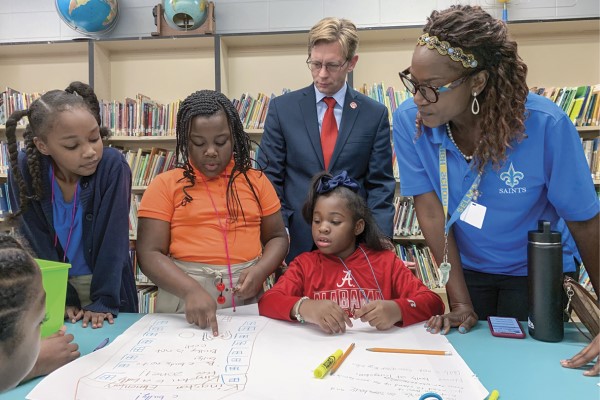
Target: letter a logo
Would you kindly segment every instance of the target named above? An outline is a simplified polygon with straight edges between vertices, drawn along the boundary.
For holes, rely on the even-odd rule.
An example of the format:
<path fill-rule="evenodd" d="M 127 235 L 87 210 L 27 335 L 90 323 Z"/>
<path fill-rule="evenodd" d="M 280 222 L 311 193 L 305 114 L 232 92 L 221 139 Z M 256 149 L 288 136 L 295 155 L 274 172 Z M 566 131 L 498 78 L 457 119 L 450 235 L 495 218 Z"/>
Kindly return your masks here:
<path fill-rule="evenodd" d="M 344 276 L 342 279 L 342 282 L 337 284 L 337 287 L 340 288 L 345 286 L 346 283 L 347 285 L 347 287 L 354 287 L 356 286 L 352 283 L 352 279 L 351 272 L 349 271 L 345 271 Z"/>

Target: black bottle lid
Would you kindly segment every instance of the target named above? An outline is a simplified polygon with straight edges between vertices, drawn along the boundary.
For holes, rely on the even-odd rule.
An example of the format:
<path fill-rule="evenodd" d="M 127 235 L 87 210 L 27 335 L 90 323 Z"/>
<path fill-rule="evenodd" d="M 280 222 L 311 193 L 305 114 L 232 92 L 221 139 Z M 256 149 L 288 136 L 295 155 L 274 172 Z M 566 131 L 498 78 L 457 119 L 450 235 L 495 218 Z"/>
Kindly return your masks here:
<path fill-rule="evenodd" d="M 538 223 L 538 230 L 528 232 L 528 238 L 529 242 L 535 243 L 546 244 L 561 244 L 561 233 L 556 231 L 551 231 L 551 225 L 549 221 L 540 220 Z"/>

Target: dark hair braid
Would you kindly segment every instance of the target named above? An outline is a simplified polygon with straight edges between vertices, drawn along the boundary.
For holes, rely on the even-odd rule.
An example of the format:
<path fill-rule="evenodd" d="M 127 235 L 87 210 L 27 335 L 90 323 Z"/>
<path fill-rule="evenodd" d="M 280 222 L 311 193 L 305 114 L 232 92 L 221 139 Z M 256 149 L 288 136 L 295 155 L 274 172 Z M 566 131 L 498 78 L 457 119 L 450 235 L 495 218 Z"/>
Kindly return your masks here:
<path fill-rule="evenodd" d="M 89 85 L 79 82 L 72 82 L 66 90 L 53 90 L 46 93 L 32 103 L 28 110 L 22 110 L 13 112 L 6 122 L 6 131 L 11 169 L 15 181 L 19 187 L 20 209 L 11 216 L 11 220 L 22 214 L 27 210 L 30 200 L 40 201 L 44 195 L 42 187 L 43 179 L 41 165 L 41 154 L 33 142 L 33 138 L 36 137 L 45 142 L 60 113 L 69 110 L 81 107 L 88 110 L 99 123 L 100 119 L 98 99 Z M 18 151 L 16 139 L 16 130 L 17 124 L 24 116 L 28 117 L 28 124 L 23 135 L 27 160 L 28 170 L 32 180 L 33 193 L 29 192 L 18 164 Z M 110 130 L 101 127 L 100 132 L 103 137 L 110 135 Z"/>
<path fill-rule="evenodd" d="M 211 90 L 201 90 L 190 95 L 181 103 L 177 115 L 176 132 L 177 138 L 176 159 L 182 161 L 177 165 L 184 170 L 183 175 L 191 183 L 183 187 L 184 195 L 183 206 L 194 199 L 185 190 L 196 185 L 196 177 L 189 159 L 189 148 L 191 124 L 194 117 L 209 117 L 223 111 L 227 119 L 232 138 L 234 165 L 227 187 L 227 206 L 229 215 L 232 220 L 237 220 L 238 208 L 244 214 L 235 186 L 235 179 L 240 175 L 244 176 L 260 208 L 258 196 L 247 174 L 248 170 L 252 169 L 252 161 L 250 154 L 252 141 L 244 129 L 238 113 L 229 99 L 221 93 Z"/>
<path fill-rule="evenodd" d="M 383 244 L 389 241 L 381 231 L 376 223 L 371 211 L 367 205 L 365 199 L 359 194 L 344 186 L 338 186 L 332 190 L 326 193 L 318 193 L 317 188 L 322 178 L 327 177 L 331 179 L 333 176 L 326 170 L 315 175 L 312 179 L 307 197 L 302 209 L 302 216 L 309 225 L 312 225 L 313 216 L 316 203 L 319 197 L 325 197 L 336 196 L 346 201 L 346 206 L 352 214 L 353 224 L 363 218 L 365 224 L 363 232 L 356 237 L 356 245 L 363 243 L 365 246 L 376 251 L 391 250 Z"/>
<path fill-rule="evenodd" d="M 34 295 L 32 291 L 35 275 L 39 274 L 39 268 L 33 258 L 15 238 L 6 234 L 0 234 L 0 343 L 5 354 L 10 356 L 16 347 L 15 345 L 21 335 L 17 329 L 23 313 L 31 306 L 30 301 Z"/>
<path fill-rule="evenodd" d="M 43 179 L 41 169 L 41 154 L 33 142 L 33 135 L 30 126 L 28 125 L 23 135 L 24 137 L 25 150 L 27 157 L 27 161 L 28 169 L 31 173 L 33 192 L 31 199 L 38 201 L 42 198 L 43 193 L 42 184 Z"/>
<path fill-rule="evenodd" d="M 428 19 L 423 31 L 435 36 L 474 55 L 479 64 L 477 69 L 487 71 L 489 75 L 486 86 L 478 96 L 481 104 L 481 121 L 482 139 L 474 154 L 478 170 L 482 172 L 484 167 L 490 160 L 495 168 L 499 168 L 506 158 L 506 151 L 514 142 L 524 139 L 526 113 L 525 104 L 528 93 L 528 88 L 526 83 L 527 67 L 518 54 L 517 43 L 509 38 L 505 23 L 492 17 L 479 6 L 454 5 L 444 11 L 433 11 Z"/>
<path fill-rule="evenodd" d="M 96 120 L 100 128 L 100 133 L 102 140 L 108 139 L 111 135 L 111 131 L 106 127 L 102 125 L 100 113 L 100 104 L 96 95 L 91 86 L 88 85 L 79 81 L 73 81 L 65 90 L 65 92 L 81 96 L 87 105 L 90 111 Z"/>
<path fill-rule="evenodd" d="M 9 222 L 13 222 L 13 218 L 21 214 L 26 208 L 29 200 L 28 197 L 28 189 L 20 170 L 18 163 L 18 149 L 16 137 L 16 132 L 17 122 L 24 116 L 28 114 L 28 110 L 23 110 L 19 111 L 15 111 L 7 120 L 5 124 L 5 133 L 7 141 L 11 170 L 14 180 L 19 187 L 19 192 L 21 208 L 18 212 L 9 217 Z M 27 130 L 23 136 L 27 137 Z"/>

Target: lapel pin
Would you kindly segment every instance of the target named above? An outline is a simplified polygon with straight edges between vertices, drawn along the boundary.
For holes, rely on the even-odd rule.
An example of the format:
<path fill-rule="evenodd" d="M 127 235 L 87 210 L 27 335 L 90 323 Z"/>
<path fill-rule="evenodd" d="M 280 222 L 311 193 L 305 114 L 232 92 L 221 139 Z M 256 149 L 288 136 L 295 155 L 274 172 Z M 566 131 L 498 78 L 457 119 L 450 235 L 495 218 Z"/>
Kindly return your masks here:
<path fill-rule="evenodd" d="M 353 101 L 350 103 L 350 107 L 353 109 L 356 109 L 357 107 L 357 103 Z"/>

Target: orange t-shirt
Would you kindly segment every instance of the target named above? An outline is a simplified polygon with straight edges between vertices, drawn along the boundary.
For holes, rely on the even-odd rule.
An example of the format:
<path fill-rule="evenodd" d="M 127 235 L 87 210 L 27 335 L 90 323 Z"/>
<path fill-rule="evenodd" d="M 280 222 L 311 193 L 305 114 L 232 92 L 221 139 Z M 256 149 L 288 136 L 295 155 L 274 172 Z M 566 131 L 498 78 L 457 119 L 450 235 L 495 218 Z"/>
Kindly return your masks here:
<path fill-rule="evenodd" d="M 260 238 L 262 217 L 271 215 L 280 210 L 280 203 L 275 191 L 267 177 L 259 171 L 251 170 L 246 172 L 260 202 L 259 206 L 244 176 L 240 174 L 234 181 L 236 190 L 242 209 L 237 211 L 237 221 L 228 221 L 226 198 L 227 185 L 233 165 L 233 159 L 223 173 L 217 177 L 208 180 L 202 173 L 195 169 L 196 185 L 185 190 L 194 199 L 183 207 L 184 193 L 182 189 L 190 184 L 188 179 L 183 179 L 183 169 L 178 168 L 163 173 L 154 178 L 144 194 L 138 212 L 139 218 L 150 218 L 169 222 L 171 235 L 169 250 L 171 256 L 178 260 L 220 265 L 227 265 L 224 239 L 221 225 L 226 228 L 227 238 L 230 260 L 232 264 L 247 262 L 261 255 L 262 249 Z M 206 190 L 208 184 L 210 195 Z"/>

